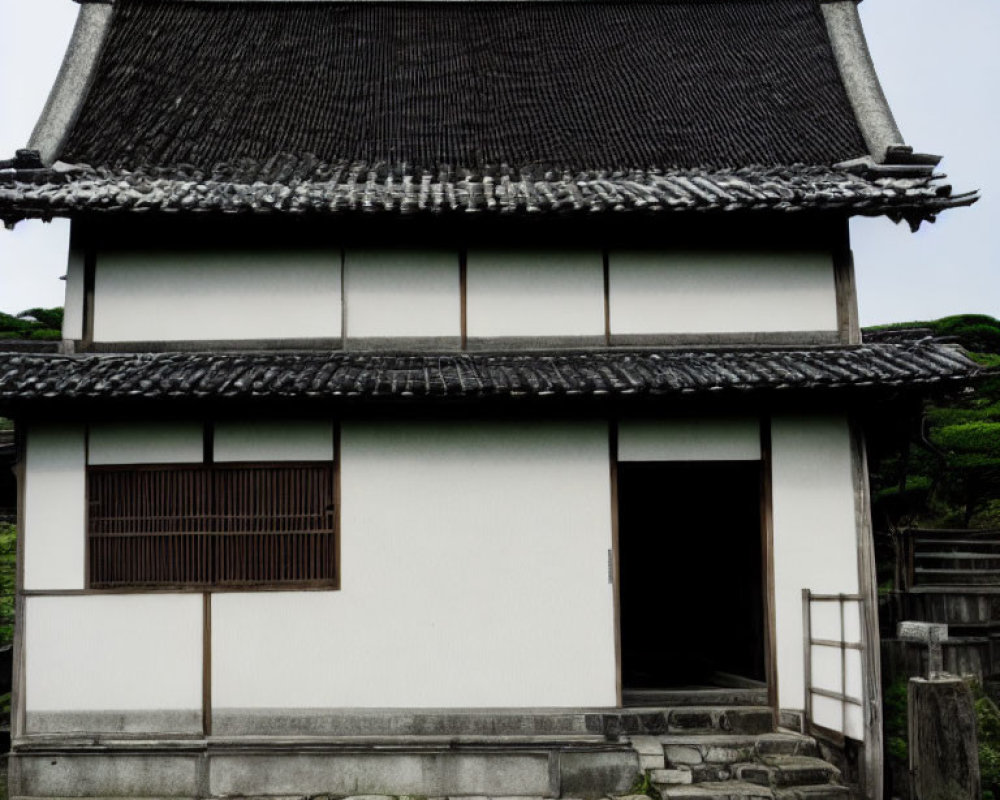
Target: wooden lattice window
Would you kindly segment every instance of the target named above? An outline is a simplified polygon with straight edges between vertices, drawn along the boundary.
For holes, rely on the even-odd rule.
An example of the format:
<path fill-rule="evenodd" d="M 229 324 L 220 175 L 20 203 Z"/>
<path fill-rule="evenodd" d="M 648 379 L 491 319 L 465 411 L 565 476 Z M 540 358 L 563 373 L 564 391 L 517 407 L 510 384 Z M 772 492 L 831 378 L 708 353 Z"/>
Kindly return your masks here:
<path fill-rule="evenodd" d="M 97 466 L 88 468 L 88 539 L 89 583 L 92 588 L 161 587 L 336 586 L 336 517 L 334 503 L 334 468 L 331 461 L 270 464 L 224 464 Z"/>

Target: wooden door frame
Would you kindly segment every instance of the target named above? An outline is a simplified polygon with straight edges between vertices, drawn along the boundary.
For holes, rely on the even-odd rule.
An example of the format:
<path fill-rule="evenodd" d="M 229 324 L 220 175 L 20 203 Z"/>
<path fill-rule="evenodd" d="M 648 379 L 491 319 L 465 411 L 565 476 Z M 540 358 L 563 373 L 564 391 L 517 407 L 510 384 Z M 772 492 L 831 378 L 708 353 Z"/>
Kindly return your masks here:
<path fill-rule="evenodd" d="M 764 627 L 764 672 L 769 706 L 772 710 L 774 730 L 778 729 L 780 716 L 778 688 L 775 604 L 772 466 L 771 419 L 769 414 L 762 414 L 758 419 L 760 438 L 760 529 L 762 584 L 762 612 Z M 611 520 L 611 535 L 612 547 L 609 566 L 610 577 L 613 583 L 613 597 L 616 698 L 617 708 L 623 708 L 620 583 L 619 504 L 619 419 L 615 417 L 609 420 L 609 449 Z"/>

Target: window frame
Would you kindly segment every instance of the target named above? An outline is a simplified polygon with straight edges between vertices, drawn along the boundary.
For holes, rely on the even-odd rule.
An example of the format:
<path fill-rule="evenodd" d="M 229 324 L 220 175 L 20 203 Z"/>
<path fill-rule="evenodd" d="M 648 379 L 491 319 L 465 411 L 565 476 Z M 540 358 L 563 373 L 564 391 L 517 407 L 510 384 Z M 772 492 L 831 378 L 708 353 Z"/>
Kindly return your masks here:
<path fill-rule="evenodd" d="M 341 573 L 339 426 L 335 424 L 333 456 L 331 460 L 217 461 L 209 457 L 200 462 L 130 463 L 85 464 L 85 505 L 84 591 L 91 593 L 194 593 L 286 591 L 324 591 L 339 590 Z M 316 579 L 227 581 L 219 582 L 214 578 L 208 582 L 180 581 L 176 582 L 120 583 L 98 582 L 94 580 L 94 556 L 92 546 L 94 535 L 92 523 L 93 498 L 92 474 L 102 472 L 194 471 L 201 470 L 209 473 L 229 469 L 245 469 L 249 471 L 273 468 L 317 467 L 329 467 L 331 484 L 329 488 L 330 503 L 327 510 L 331 517 L 329 531 L 318 531 L 323 535 L 333 536 L 329 555 L 333 562 L 330 577 Z M 224 532 L 190 532 L 215 538 Z M 206 440 L 210 437 L 211 424 L 206 426 Z"/>

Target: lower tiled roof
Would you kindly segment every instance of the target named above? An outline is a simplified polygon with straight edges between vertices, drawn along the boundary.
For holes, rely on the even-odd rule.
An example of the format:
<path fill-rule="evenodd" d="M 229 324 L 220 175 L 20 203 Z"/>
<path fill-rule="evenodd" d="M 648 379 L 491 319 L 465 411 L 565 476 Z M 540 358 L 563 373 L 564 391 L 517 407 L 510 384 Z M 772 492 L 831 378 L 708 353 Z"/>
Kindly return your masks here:
<path fill-rule="evenodd" d="M 634 211 L 833 211 L 856 215 L 885 215 L 917 224 L 948 208 L 972 204 L 977 198 L 976 193 L 953 195 L 951 187 L 930 174 L 868 174 L 828 167 L 806 166 L 704 170 L 699 169 L 568 172 L 543 168 L 500 168 L 480 171 L 446 168 L 433 172 L 382 164 L 324 164 L 311 157 L 288 156 L 263 164 L 240 162 L 205 171 L 186 166 L 127 170 L 74 167 L 0 172 L 0 217 L 10 224 L 24 218 L 49 218 L 81 212 L 165 212 L 322 214 L 350 212 L 491 212 L 500 213 Z"/>
<path fill-rule="evenodd" d="M 958 347 L 926 340 L 917 342 L 792 349 L 677 350 L 494 354 L 469 353 L 398 355 L 343 352 L 307 353 L 193 353 L 72 355 L 0 354 L 0 403 L 51 398 L 97 399 L 238 398 L 253 399 L 308 398 L 476 398 L 529 396 L 680 395 L 699 393 L 919 385 L 968 379 L 979 370 Z"/>

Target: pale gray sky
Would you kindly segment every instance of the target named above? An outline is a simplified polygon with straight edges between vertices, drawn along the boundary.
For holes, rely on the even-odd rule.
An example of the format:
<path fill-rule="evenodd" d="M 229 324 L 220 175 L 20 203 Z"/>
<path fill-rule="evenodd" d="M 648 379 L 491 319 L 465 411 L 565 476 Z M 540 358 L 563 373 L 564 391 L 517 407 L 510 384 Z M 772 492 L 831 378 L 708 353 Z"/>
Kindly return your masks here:
<path fill-rule="evenodd" d="M 969 311 L 1000 317 L 1000 149 L 995 143 L 1000 125 L 1000 3 L 995 0 L 865 0 L 860 7 L 877 69 L 906 141 L 918 150 L 946 155 L 942 167 L 957 190 L 982 189 L 984 197 L 974 208 L 945 212 L 935 225 L 926 225 L 916 234 L 883 218 L 855 220 L 852 224 L 862 322 L 866 324 L 932 318 Z M 5 33 L 0 55 L 0 159 L 25 144 L 55 77 L 79 7 L 70 0 L 0 0 L 0 30 Z M 0 231 L 0 311 L 15 312 L 32 307 L 61 305 L 69 225 L 60 220 L 49 224 L 32 221 L 19 224 L 14 232 Z"/>

